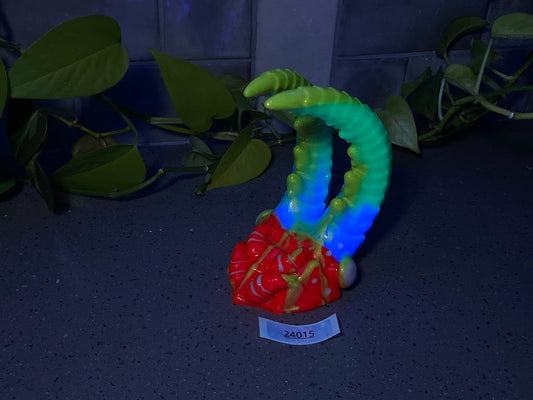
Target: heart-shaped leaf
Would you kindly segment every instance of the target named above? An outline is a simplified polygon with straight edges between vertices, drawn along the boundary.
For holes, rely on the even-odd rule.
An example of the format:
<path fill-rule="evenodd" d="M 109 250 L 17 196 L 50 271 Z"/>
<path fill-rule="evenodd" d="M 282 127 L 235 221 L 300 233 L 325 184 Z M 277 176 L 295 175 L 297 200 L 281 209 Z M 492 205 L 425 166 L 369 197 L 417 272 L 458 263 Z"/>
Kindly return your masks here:
<path fill-rule="evenodd" d="M 207 154 L 213 154 L 211 150 L 207 144 L 201 139 L 195 136 L 190 136 L 189 138 L 189 142 L 191 146 L 191 150 L 195 152 Z"/>
<path fill-rule="evenodd" d="M 269 146 L 264 142 L 258 139 L 251 138 L 250 129 L 245 129 L 239 135 L 226 152 L 218 164 L 214 172 L 210 183 L 207 189 L 211 189 L 239 184 L 245 182 L 258 176 L 265 170 L 269 163 L 271 158 L 271 152 Z"/>
<path fill-rule="evenodd" d="M 3 176 L 0 176 L 0 195 L 5 193 L 9 191 L 11 188 L 15 186 L 16 182 L 16 180 L 12 178 Z"/>
<path fill-rule="evenodd" d="M 49 210 L 53 212 L 54 206 L 54 200 L 52 190 L 49 181 L 36 158 L 38 157 L 34 157 L 26 163 L 25 168 L 26 173 L 29 177 L 32 184 L 39 193 L 46 203 Z"/>
<path fill-rule="evenodd" d="M 446 69 L 444 73 L 444 77 L 447 81 L 473 95 L 475 92 L 476 83 L 477 79 L 475 74 L 470 67 L 462 64 L 450 64 Z"/>
<path fill-rule="evenodd" d="M 16 131 L 8 133 L 8 139 L 14 157 L 21 166 L 25 166 L 28 162 L 40 149 L 47 136 L 47 118 L 39 111 L 35 111 L 24 125 Z"/>
<path fill-rule="evenodd" d="M 216 155 L 210 154 L 201 153 L 192 151 L 182 157 L 181 162 L 184 167 L 208 167 L 216 163 L 220 157 Z"/>
<path fill-rule="evenodd" d="M 432 75 L 430 67 L 427 67 L 422 74 L 417 77 L 414 81 L 403 84 L 402 83 L 401 89 L 401 93 L 402 97 L 406 98 L 416 90 L 421 84 L 430 79 Z"/>
<path fill-rule="evenodd" d="M 116 84 L 124 75 L 128 66 L 128 55 L 121 43 L 121 33 L 120 28 L 116 21 L 110 17 L 98 15 L 93 15 L 70 20 L 52 29 L 30 47 L 18 58 L 9 72 L 11 97 L 19 98 L 56 99 L 92 95 L 103 91 Z"/>
<path fill-rule="evenodd" d="M 524 13 L 511 13 L 500 17 L 495 21 L 492 27 L 492 37 L 519 39 L 529 39 L 533 38 L 533 15 Z"/>
<path fill-rule="evenodd" d="M 407 148 L 417 153 L 420 153 L 418 142 L 417 131 L 414 119 L 411 111 L 407 102 L 400 96 L 393 94 L 387 98 L 385 109 L 376 109 L 375 111 L 388 131 L 390 139 L 393 144 Z"/>
<path fill-rule="evenodd" d="M 488 21 L 476 16 L 463 16 L 455 19 L 446 27 L 442 34 L 439 47 L 437 51 L 437 55 L 443 56 L 447 53 L 448 49 L 452 43 L 460 37 L 480 30 L 488 25 Z"/>
<path fill-rule="evenodd" d="M 242 93 L 250 81 L 238 75 L 232 74 L 222 74 L 219 79 L 226 87 L 231 93 L 235 92 Z"/>
<path fill-rule="evenodd" d="M 72 156 L 75 157 L 88 152 L 95 150 L 112 146 L 115 146 L 120 144 L 117 140 L 110 136 L 106 137 L 96 138 L 91 135 L 87 134 L 80 137 L 74 144 L 71 151 Z"/>
<path fill-rule="evenodd" d="M 3 62 L 1 58 L 0 60 L 0 120 L 2 117 L 3 111 L 7 100 L 8 86 L 7 75 L 5 67 Z"/>
<path fill-rule="evenodd" d="M 194 136 L 190 136 L 189 141 L 191 145 L 191 151 L 184 156 L 181 161 L 183 166 L 188 167 L 204 167 L 212 165 L 217 161 L 220 157 L 214 154 L 205 142 L 198 138 Z"/>
<path fill-rule="evenodd" d="M 480 70 L 488 45 L 484 42 L 478 39 L 473 39 L 470 44 L 470 50 L 472 55 L 472 59 L 469 65 L 473 72 L 477 74 Z M 489 65 L 495 61 L 502 58 L 496 51 L 491 48 L 485 64 Z"/>
<path fill-rule="evenodd" d="M 441 82 L 443 76 L 443 72 L 441 68 L 439 68 L 435 75 L 431 75 L 426 79 L 419 83 L 415 90 L 408 95 L 408 101 L 413 111 L 415 111 L 425 116 L 431 121 L 435 121 L 437 117 L 437 111 L 438 95 Z"/>
<path fill-rule="evenodd" d="M 226 118 L 232 115 L 235 109 L 233 97 L 221 81 L 204 69 L 186 61 L 165 54 L 152 49 L 151 51 L 158 65 L 175 109 L 181 118 L 188 127 L 198 132 L 205 132 L 211 127 L 213 118 Z"/>
<path fill-rule="evenodd" d="M 86 191 L 98 193 L 102 195 L 127 189 L 144 182 L 146 174 L 146 166 L 136 146 L 118 145 L 95 150 L 81 154 L 59 169 L 50 177 L 50 183 L 64 190 L 77 192 Z"/>
<path fill-rule="evenodd" d="M 242 126 L 245 115 L 247 116 L 246 122 L 251 123 L 260 120 L 267 120 L 271 117 L 266 113 L 258 110 L 253 106 L 252 100 L 244 96 L 243 93 L 249 82 L 245 79 L 236 75 L 230 74 L 225 74 L 220 77 L 221 82 L 226 86 L 232 95 L 238 112 L 239 128 Z"/>
<path fill-rule="evenodd" d="M 201 153 L 191 151 L 182 157 L 181 162 L 184 167 L 188 167 L 192 168 L 197 167 L 208 167 L 216 163 L 219 157 L 215 155 L 208 155 Z"/>

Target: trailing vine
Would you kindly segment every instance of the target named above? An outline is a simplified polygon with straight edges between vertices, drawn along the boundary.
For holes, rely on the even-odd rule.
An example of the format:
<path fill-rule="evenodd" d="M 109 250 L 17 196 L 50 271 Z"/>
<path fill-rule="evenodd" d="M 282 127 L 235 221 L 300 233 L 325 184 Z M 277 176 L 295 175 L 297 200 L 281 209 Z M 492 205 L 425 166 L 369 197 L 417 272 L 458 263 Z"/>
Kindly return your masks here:
<path fill-rule="evenodd" d="M 267 167 L 271 158 L 271 147 L 295 140 L 294 134 L 278 134 L 271 123 L 274 117 L 291 126 L 292 115 L 277 111 L 260 111 L 256 103 L 242 95 L 248 80 L 234 75 L 214 76 L 206 70 L 186 61 L 151 49 L 177 115 L 173 117 L 148 116 L 111 98 L 106 91 L 121 81 L 129 68 L 128 54 L 121 42 L 121 31 L 117 22 L 108 16 L 92 15 L 67 21 L 55 27 L 26 49 L 0 37 L 0 48 L 16 55 L 17 59 L 8 70 L 0 57 L 0 118 L 4 119 L 11 155 L 18 169 L 0 170 L 0 198 L 6 198 L 19 183 L 31 184 L 41 195 L 50 210 L 54 210 L 57 191 L 112 198 L 127 196 L 149 187 L 169 173 L 193 173 L 203 175 L 196 193 L 201 194 L 208 190 L 243 183 L 260 175 Z M 469 16 L 457 18 L 443 32 L 437 53 L 446 65 L 435 72 L 428 68 L 416 79 L 402 86 L 401 95 L 393 94 L 387 100 L 385 108 L 375 110 L 387 129 L 393 144 L 419 152 L 419 143 L 433 142 L 463 131 L 490 112 L 512 119 L 533 119 L 533 112 L 518 112 L 505 107 L 505 98 L 512 93 L 533 90 L 533 85 L 519 85 L 520 78 L 533 62 L 533 50 L 518 69 L 510 73 L 497 70 L 494 65 L 502 57 L 494 48 L 494 39 L 533 39 L 533 14 L 515 13 L 502 16 L 491 25 L 488 44 L 476 38 L 470 42 L 471 61 L 468 65 L 452 62 L 450 51 L 457 40 L 465 35 L 486 30 L 490 24 L 482 18 Z M 191 149 L 183 158 L 180 165 L 158 166 L 150 177 L 138 145 L 140 133 L 131 117 L 157 128 L 189 137 Z M 99 132 L 84 124 L 73 111 L 56 108 L 54 100 L 86 96 L 93 96 L 114 111 L 122 121 L 122 128 Z M 46 151 L 50 120 L 54 120 L 78 132 L 69 161 L 49 173 L 50 166 L 42 164 L 41 154 Z M 208 145 L 212 140 L 230 143 L 224 154 L 215 154 Z M 133 143 L 121 143 L 120 134 L 133 133 Z"/>
<path fill-rule="evenodd" d="M 522 13 L 513 13 L 499 17 L 490 27 L 490 36 L 488 43 L 476 38 L 470 42 L 471 61 L 468 65 L 451 61 L 450 51 L 456 41 L 466 35 L 486 30 L 490 24 L 483 19 L 475 16 L 460 17 L 452 21 L 443 32 L 437 54 L 444 62 L 445 66 L 433 72 L 429 67 L 413 81 L 402 85 L 401 95 L 392 94 L 387 100 L 386 108 L 376 110 L 388 130 L 393 144 L 405 147 L 415 152 L 420 152 L 419 143 L 434 142 L 464 131 L 489 112 L 495 113 L 511 119 L 533 119 L 533 112 L 518 112 L 505 108 L 506 95 L 521 91 L 533 91 L 533 85 L 518 85 L 519 79 L 533 62 L 533 50 L 531 50 L 521 66 L 511 74 L 497 70 L 493 64 L 503 57 L 494 49 L 494 39 L 533 39 L 533 15 Z"/>
<path fill-rule="evenodd" d="M 8 72 L 0 58 L 0 116 L 5 118 L 10 152 L 20 168 L 20 175 L 0 171 L 0 195 L 9 192 L 19 182 L 32 184 L 45 200 L 49 209 L 54 210 L 55 192 L 59 190 L 84 195 L 116 198 L 133 194 L 153 184 L 169 173 L 203 173 L 197 194 L 214 188 L 238 184 L 251 179 L 262 173 L 271 160 L 270 147 L 287 140 L 293 140 L 293 135 L 281 138 L 270 123 L 271 114 L 257 110 L 256 105 L 242 95 L 242 90 L 248 82 L 239 76 L 227 75 L 217 78 L 204 69 L 188 62 L 151 49 L 178 117 L 153 117 L 132 109 L 112 99 L 105 91 L 120 82 L 126 73 L 129 65 L 128 55 L 121 41 L 120 27 L 112 18 L 100 15 L 92 15 L 67 21 L 52 29 L 27 49 L 0 38 L 0 46 L 18 56 Z M 190 137 L 191 150 L 178 166 L 160 166 L 152 176 L 147 177 L 147 169 L 138 147 L 139 131 L 131 120 L 131 116 L 157 128 Z M 55 108 L 52 100 L 93 95 L 113 110 L 123 120 L 123 128 L 98 133 L 82 123 L 73 111 Z M 45 174 L 40 155 L 46 148 L 46 140 L 49 134 L 48 122 L 51 118 L 79 132 L 79 138 L 72 147 L 72 159 L 49 174 Z M 222 155 L 214 154 L 203 139 L 226 141 L 232 143 Z M 133 132 L 133 143 L 122 144 L 116 136 L 128 132 Z M 224 130 L 212 129 L 214 119 Z"/>

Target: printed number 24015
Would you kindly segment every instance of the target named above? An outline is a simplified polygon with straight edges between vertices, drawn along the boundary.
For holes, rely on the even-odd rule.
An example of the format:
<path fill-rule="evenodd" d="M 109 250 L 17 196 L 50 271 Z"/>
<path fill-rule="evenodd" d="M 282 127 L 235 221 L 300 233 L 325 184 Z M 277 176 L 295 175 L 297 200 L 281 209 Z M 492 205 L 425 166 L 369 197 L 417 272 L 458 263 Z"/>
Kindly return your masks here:
<path fill-rule="evenodd" d="M 294 331 L 284 330 L 284 337 L 290 338 L 293 339 L 303 339 L 312 338 L 316 335 L 315 334 L 314 330 L 302 331 Z"/>

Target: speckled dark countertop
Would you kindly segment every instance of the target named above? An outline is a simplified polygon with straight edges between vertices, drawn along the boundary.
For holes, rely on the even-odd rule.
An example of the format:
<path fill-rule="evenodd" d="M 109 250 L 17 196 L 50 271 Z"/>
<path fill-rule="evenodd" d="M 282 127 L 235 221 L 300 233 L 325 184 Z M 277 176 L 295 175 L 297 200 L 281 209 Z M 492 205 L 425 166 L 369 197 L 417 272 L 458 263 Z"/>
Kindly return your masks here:
<path fill-rule="evenodd" d="M 531 230 L 533 195 L 533 127 L 529 121 L 489 124 L 464 138 L 436 148 L 425 148 L 423 159 L 395 149 L 392 182 L 382 211 L 355 258 L 361 272 L 355 287 L 345 291 L 340 301 L 304 314 L 274 316 L 265 311 L 232 305 L 225 270 L 234 244 L 250 233 L 258 212 L 276 205 L 284 190 L 284 179 L 293 165 L 290 146 L 276 149 L 274 166 L 258 179 L 240 187 L 215 190 L 200 198 L 193 195 L 198 178 L 169 177 L 156 192 L 122 202 L 74 196 L 68 199 L 70 208 L 60 215 L 51 215 L 31 187 L 0 204 L 0 399 L 338 399 L 525 399 L 533 393 L 532 320 L 533 280 L 533 236 Z M 258 338 L 258 316 L 296 325 L 318 321 L 334 313 L 338 316 L 342 334 L 313 346 L 288 346 Z M 145 150 L 146 159 L 175 157 L 176 148 Z"/>

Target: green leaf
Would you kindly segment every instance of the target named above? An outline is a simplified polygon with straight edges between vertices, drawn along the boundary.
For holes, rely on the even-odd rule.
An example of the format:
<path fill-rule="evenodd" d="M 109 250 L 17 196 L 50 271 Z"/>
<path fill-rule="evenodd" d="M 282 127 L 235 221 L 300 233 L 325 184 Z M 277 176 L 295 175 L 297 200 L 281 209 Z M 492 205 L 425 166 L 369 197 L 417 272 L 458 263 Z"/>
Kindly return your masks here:
<path fill-rule="evenodd" d="M 197 132 L 205 132 L 211 127 L 213 118 L 226 118 L 232 115 L 235 109 L 233 97 L 223 83 L 204 69 L 188 62 L 162 53 L 152 49 L 151 51 L 157 63 L 174 106 L 180 117 L 188 127 Z"/>
<path fill-rule="evenodd" d="M 493 24 L 491 33 L 492 37 L 519 39 L 529 39 L 533 38 L 533 15 L 524 13 L 512 13 L 499 17 Z"/>
<path fill-rule="evenodd" d="M 476 80 L 477 80 L 476 75 L 471 68 L 465 65 L 461 64 L 450 64 L 446 69 L 444 73 L 444 78 L 449 82 L 455 86 L 460 88 L 471 94 L 475 94 Z"/>
<path fill-rule="evenodd" d="M 191 151 L 184 156 L 181 161 L 183 166 L 188 167 L 207 167 L 212 165 L 216 163 L 220 157 L 213 154 L 211 150 L 204 141 L 194 136 L 190 136 L 189 139 L 191 146 Z"/>
<path fill-rule="evenodd" d="M 219 79 L 229 91 L 233 93 L 233 92 L 242 93 L 250 81 L 238 75 L 234 74 L 222 74 Z"/>
<path fill-rule="evenodd" d="M 488 112 L 488 110 L 482 106 L 478 104 L 470 104 L 470 105 L 463 107 L 463 109 L 456 118 L 452 119 L 450 122 L 454 127 L 469 126 L 477 120 Z"/>
<path fill-rule="evenodd" d="M 259 120 L 265 120 L 271 118 L 268 114 L 262 111 L 258 111 L 252 102 L 252 100 L 244 96 L 243 92 L 249 82 L 245 79 L 236 75 L 230 74 L 225 74 L 220 77 L 221 82 L 226 86 L 232 95 L 237 109 L 239 113 L 239 118 L 241 118 L 244 113 L 248 113 L 249 122 L 253 122 Z"/>
<path fill-rule="evenodd" d="M 408 96 L 408 101 L 413 110 L 427 117 L 431 121 L 435 121 L 437 118 L 437 110 L 438 96 L 443 74 L 441 67 L 435 75 L 433 75 L 419 84 L 415 90 Z"/>
<path fill-rule="evenodd" d="M 208 167 L 216 163 L 220 157 L 212 154 L 208 154 L 192 151 L 183 156 L 181 162 L 184 167 Z"/>
<path fill-rule="evenodd" d="M 442 34 L 439 47 L 436 53 L 441 56 L 445 56 L 452 43 L 462 36 L 478 31 L 484 28 L 488 25 L 488 21 L 476 16 L 463 16 L 455 19 L 446 27 Z"/>
<path fill-rule="evenodd" d="M 95 150 L 117 145 L 121 144 L 117 140 L 110 136 L 106 137 L 96 138 L 91 135 L 87 134 L 80 137 L 74 144 L 71 151 L 72 156 L 75 157 L 88 152 Z"/>
<path fill-rule="evenodd" d="M 128 55 L 121 43 L 121 29 L 115 20 L 106 16 L 94 15 L 74 19 L 66 22 L 52 29 L 30 47 L 18 58 L 9 72 L 11 96 L 17 98 L 56 99 L 91 95 L 104 91 L 117 83 L 125 75 L 128 65 Z"/>
<path fill-rule="evenodd" d="M 481 65 L 485 55 L 488 45 L 484 42 L 478 39 L 473 39 L 470 44 L 470 50 L 472 55 L 472 59 L 469 65 L 473 72 L 477 74 L 480 70 Z M 491 49 L 490 48 L 488 57 L 486 62 L 486 66 L 502 58 L 495 50 Z"/>
<path fill-rule="evenodd" d="M 41 148 L 47 136 L 47 118 L 41 111 L 35 111 L 28 120 L 21 128 L 14 132 L 8 132 L 8 139 L 14 157 L 21 166 L 25 166 L 28 162 Z"/>
<path fill-rule="evenodd" d="M 2 117 L 3 111 L 7 100 L 8 86 L 7 76 L 5 67 L 3 62 L 1 58 L 0 60 L 0 120 Z"/>
<path fill-rule="evenodd" d="M 54 206 L 54 202 L 53 193 L 49 181 L 37 160 L 37 157 L 33 157 L 25 166 L 25 170 L 30 179 L 31 182 L 40 195 L 45 201 L 49 210 L 53 212 Z"/>
<path fill-rule="evenodd" d="M 240 115 L 245 111 L 256 111 L 250 99 L 246 98 L 243 94 L 243 90 L 248 85 L 248 81 L 236 75 L 230 74 L 223 74 L 219 79 L 229 91 L 233 98 L 236 107 Z"/>
<path fill-rule="evenodd" d="M 190 136 L 189 138 L 189 142 L 191 146 L 192 151 L 202 153 L 209 154 L 213 154 L 213 153 L 207 144 L 201 139 L 195 136 Z"/>
<path fill-rule="evenodd" d="M 108 193 L 120 191 L 130 188 L 143 182 L 146 176 L 146 166 L 136 146 L 118 145 L 95 150 L 79 155 L 53 173 L 49 180 L 53 185 L 67 191 L 86 191 Z"/>
<path fill-rule="evenodd" d="M 15 186 L 16 182 L 16 180 L 12 178 L 8 177 L 0 176 L 0 195 L 5 193 Z"/>
<path fill-rule="evenodd" d="M 399 146 L 405 147 L 417 153 L 420 153 L 418 142 L 417 131 L 414 119 L 408 103 L 400 96 L 393 94 L 387 98 L 385 109 L 376 109 L 375 111 L 389 133 L 389 136 L 392 143 Z"/>
<path fill-rule="evenodd" d="M 427 67 L 422 74 L 417 77 L 414 81 L 403 84 L 402 83 L 401 89 L 401 93 L 402 97 L 406 98 L 416 90 L 421 84 L 430 79 L 432 75 L 430 67 Z"/>
<path fill-rule="evenodd" d="M 251 138 L 250 129 L 245 129 L 239 135 L 226 152 L 218 164 L 213 174 L 211 182 L 208 186 L 208 190 L 216 188 L 240 184 L 256 177 L 264 171 L 270 162 L 271 154 L 269 146 L 264 142 L 258 139 Z"/>

